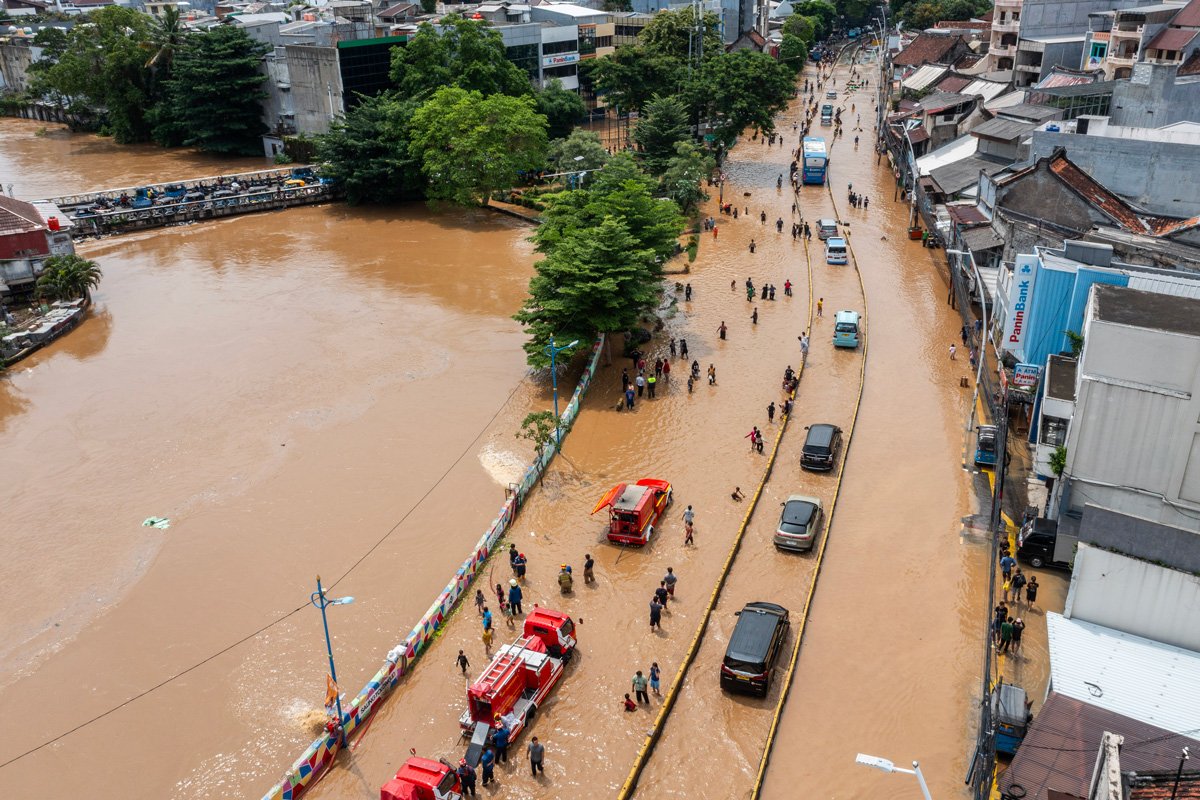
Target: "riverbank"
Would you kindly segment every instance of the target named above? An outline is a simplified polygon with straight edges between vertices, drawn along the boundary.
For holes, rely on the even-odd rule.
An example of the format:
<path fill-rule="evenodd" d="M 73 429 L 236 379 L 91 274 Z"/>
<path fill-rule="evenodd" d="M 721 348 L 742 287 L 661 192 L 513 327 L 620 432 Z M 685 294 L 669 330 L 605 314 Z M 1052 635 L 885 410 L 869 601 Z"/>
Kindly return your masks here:
<path fill-rule="evenodd" d="M 90 298 L 71 301 L 59 301 L 28 309 L 27 313 L 13 312 L 11 324 L 0 324 L 0 366 L 11 367 L 75 329 L 86 317 L 90 302 Z"/>

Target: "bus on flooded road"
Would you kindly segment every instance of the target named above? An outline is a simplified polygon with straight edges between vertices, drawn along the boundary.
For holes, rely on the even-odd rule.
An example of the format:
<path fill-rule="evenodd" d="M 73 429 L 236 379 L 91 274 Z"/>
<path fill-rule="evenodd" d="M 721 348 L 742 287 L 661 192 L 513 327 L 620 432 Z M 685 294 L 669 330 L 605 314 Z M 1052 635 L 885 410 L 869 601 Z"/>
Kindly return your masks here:
<path fill-rule="evenodd" d="M 818 137 L 804 137 L 802 144 L 802 182 L 807 185 L 821 185 L 825 183 L 828 160 L 825 139 Z"/>

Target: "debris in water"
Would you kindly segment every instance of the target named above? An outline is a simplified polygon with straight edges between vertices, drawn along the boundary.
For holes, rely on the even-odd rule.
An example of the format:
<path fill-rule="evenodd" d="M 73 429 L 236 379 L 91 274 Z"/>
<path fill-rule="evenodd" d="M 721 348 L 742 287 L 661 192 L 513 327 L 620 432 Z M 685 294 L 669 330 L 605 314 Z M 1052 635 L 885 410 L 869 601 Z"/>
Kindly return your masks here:
<path fill-rule="evenodd" d="M 160 529 L 168 529 L 170 526 L 170 522 L 168 518 L 156 517 L 149 517 L 143 521 L 142 525 L 145 527 L 152 527 Z"/>

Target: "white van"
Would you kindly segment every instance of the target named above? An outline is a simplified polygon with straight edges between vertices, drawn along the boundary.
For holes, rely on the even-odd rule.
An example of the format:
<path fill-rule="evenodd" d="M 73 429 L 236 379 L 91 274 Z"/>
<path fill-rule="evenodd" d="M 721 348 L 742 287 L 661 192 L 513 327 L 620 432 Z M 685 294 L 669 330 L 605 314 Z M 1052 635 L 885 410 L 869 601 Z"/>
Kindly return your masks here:
<path fill-rule="evenodd" d="M 827 263 L 833 265 L 844 265 L 848 263 L 847 244 L 845 239 L 840 237 L 836 237 L 827 238 L 825 251 Z"/>

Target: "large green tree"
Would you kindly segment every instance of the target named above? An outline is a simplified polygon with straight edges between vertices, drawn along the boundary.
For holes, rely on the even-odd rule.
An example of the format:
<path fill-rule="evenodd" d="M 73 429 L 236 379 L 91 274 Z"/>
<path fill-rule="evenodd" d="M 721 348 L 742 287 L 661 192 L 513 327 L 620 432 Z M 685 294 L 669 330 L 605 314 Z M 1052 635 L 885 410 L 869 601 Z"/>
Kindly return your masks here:
<path fill-rule="evenodd" d="M 428 181 L 427 198 L 467 205 L 486 204 L 492 192 L 514 187 L 523 172 L 536 170 L 544 165 L 547 144 L 546 119 L 536 111 L 534 100 L 530 96 L 515 97 L 499 94 L 489 96 L 455 87 L 443 87 L 415 111 L 411 121 L 409 151 L 421 164 Z"/>
<path fill-rule="evenodd" d="M 823 39 L 829 35 L 838 16 L 838 12 L 834 5 L 826 0 L 801 0 L 803 1 L 793 5 L 793 13 L 807 17 L 814 18 L 819 22 L 816 33 L 818 39 Z"/>
<path fill-rule="evenodd" d="M 267 96 L 261 87 L 265 77 L 259 70 L 262 57 L 269 48 L 249 36 L 243 29 L 233 26 L 217 26 L 205 32 L 189 35 L 175 53 L 171 77 L 166 83 L 166 95 L 155 134 L 161 143 L 194 146 L 212 153 L 250 155 L 261 152 L 261 136 L 266 129 L 262 121 L 262 100 Z"/>
<path fill-rule="evenodd" d="M 633 138 L 647 169 L 651 174 L 660 175 L 667 167 L 668 163 L 676 154 L 676 144 L 690 137 L 690 127 L 688 123 L 688 109 L 682 100 L 674 96 L 656 96 L 646 105 L 633 131 Z"/>
<path fill-rule="evenodd" d="M 322 173 L 341 181 L 349 203 L 386 203 L 415 198 L 422 196 L 425 183 L 420 161 L 411 154 L 409 148 L 409 123 L 417 105 L 411 102 L 402 102 L 387 94 L 364 99 L 334 125 L 330 133 L 320 138 L 318 144 L 318 156 L 323 163 Z"/>
<path fill-rule="evenodd" d="M 547 158 L 549 164 L 555 172 L 561 173 L 599 170 L 608 160 L 608 154 L 597 134 L 591 131 L 576 130 L 567 137 L 550 141 Z"/>
<path fill-rule="evenodd" d="M 664 10 L 657 13 L 638 37 L 638 42 L 649 54 L 669 57 L 686 63 L 699 47 L 704 61 L 725 51 L 720 35 L 720 20 L 716 13 L 706 10 L 698 21 L 690 7 L 677 10 Z M 698 29 L 702 31 L 703 36 L 696 36 Z"/>
<path fill-rule="evenodd" d="M 153 50 L 156 36 L 155 24 L 150 16 L 124 6 L 107 6 L 83 17 L 66 33 L 39 33 L 34 43 L 45 46 L 41 59 L 30 66 L 31 94 L 55 102 L 74 114 L 89 110 L 102 114 L 103 130 L 122 143 L 147 141 L 150 137 L 151 125 L 148 115 L 156 100 L 147 54 Z"/>
<path fill-rule="evenodd" d="M 546 117 L 548 122 L 548 134 L 553 139 L 566 138 L 587 113 L 586 106 L 577 92 L 564 89 L 560 80 L 553 78 L 545 88 L 536 94 L 537 110 Z"/>
<path fill-rule="evenodd" d="M 451 86 L 478 92 L 485 96 L 495 94 L 519 96 L 532 94 L 533 89 L 528 75 L 507 59 L 505 46 L 500 33 L 483 22 L 452 15 L 441 18 L 441 33 L 429 23 L 423 23 L 413 37 L 403 46 L 392 49 L 391 76 L 403 98 L 424 100 L 441 87 Z"/>
<path fill-rule="evenodd" d="M 740 50 L 721 55 L 705 65 L 701 82 L 693 87 L 695 102 L 707 109 L 709 118 L 715 121 L 715 132 L 719 140 L 729 145 L 743 129 L 753 128 L 766 132 L 774 131 L 774 117 L 786 108 L 794 90 L 794 76 L 792 70 L 769 55 L 748 50 Z"/>
<path fill-rule="evenodd" d="M 689 141 L 681 141 L 676 144 L 676 152 L 662 176 L 661 185 L 663 193 L 670 198 L 688 215 L 696 211 L 700 203 L 709 198 L 702 184 L 710 175 L 714 166 L 713 158 Z"/>
<path fill-rule="evenodd" d="M 641 111 L 655 94 L 673 94 L 682 90 L 687 77 L 686 66 L 674 58 L 653 53 L 637 45 L 621 46 L 611 55 L 584 62 L 581 66 L 581 73 L 594 84 L 596 91 L 607 107 L 617 109 L 621 112 Z"/>
<path fill-rule="evenodd" d="M 530 282 L 529 297 L 514 318 L 524 326 L 530 337 L 524 346 L 530 364 L 537 367 L 549 365 L 544 348 L 552 334 L 564 342 L 576 337 L 585 342 L 601 332 L 610 333 L 628 330 L 636 325 L 641 314 L 656 305 L 660 281 L 649 265 L 653 263 L 650 252 L 639 248 L 636 240 L 622 220 L 607 216 L 593 227 L 569 232 L 535 268 L 536 273 Z"/>
<path fill-rule="evenodd" d="M 808 49 L 803 40 L 788 33 L 784 33 L 779 49 L 779 61 L 787 66 L 794 74 L 802 70 L 808 57 Z"/>
<path fill-rule="evenodd" d="M 791 35 L 800 39 L 806 44 L 810 45 L 816 40 L 817 24 L 821 20 L 797 14 L 791 14 L 785 21 L 782 27 L 782 34 Z"/>

